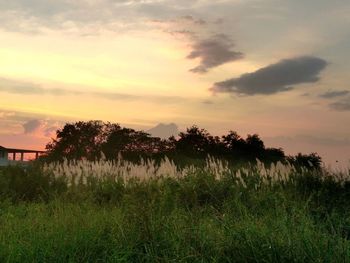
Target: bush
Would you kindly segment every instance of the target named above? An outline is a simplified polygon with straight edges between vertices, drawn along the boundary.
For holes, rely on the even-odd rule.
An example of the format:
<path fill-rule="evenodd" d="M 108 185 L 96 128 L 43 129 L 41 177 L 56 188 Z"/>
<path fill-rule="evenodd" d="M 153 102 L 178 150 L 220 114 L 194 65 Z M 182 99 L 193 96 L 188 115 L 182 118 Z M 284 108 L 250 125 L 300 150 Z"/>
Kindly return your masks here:
<path fill-rule="evenodd" d="M 59 194 L 63 192 L 67 189 L 66 183 L 61 180 L 56 180 L 52 174 L 48 173 L 43 173 L 42 169 L 38 166 L 34 165 L 31 165 L 27 167 L 15 166 L 9 166 L 5 167 L 0 170 L 0 182 L 1 194 L 2 198 L 9 198 L 15 201 L 40 201 L 38 200 L 48 201 L 48 199 L 54 195 Z"/>

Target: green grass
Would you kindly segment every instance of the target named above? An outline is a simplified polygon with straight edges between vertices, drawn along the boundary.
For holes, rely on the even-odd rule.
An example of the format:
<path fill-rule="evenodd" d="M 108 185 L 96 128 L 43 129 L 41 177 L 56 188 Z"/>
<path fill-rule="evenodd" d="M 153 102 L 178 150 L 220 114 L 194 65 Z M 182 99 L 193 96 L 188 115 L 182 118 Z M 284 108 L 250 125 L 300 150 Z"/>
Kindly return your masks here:
<path fill-rule="evenodd" d="M 126 184 L 121 181 L 98 183 L 92 186 L 78 186 L 69 189 L 61 182 L 35 168 L 24 169 L 12 167 L 0 171 L 1 198 L 0 205 L 0 262 L 350 262 L 350 193 L 349 186 L 339 184 L 332 180 L 321 181 L 316 174 L 305 175 L 290 183 L 272 186 L 252 187 L 245 187 L 235 184 L 229 176 L 217 180 L 214 176 L 199 171 L 182 179 L 156 179 L 145 182 L 136 181 Z"/>

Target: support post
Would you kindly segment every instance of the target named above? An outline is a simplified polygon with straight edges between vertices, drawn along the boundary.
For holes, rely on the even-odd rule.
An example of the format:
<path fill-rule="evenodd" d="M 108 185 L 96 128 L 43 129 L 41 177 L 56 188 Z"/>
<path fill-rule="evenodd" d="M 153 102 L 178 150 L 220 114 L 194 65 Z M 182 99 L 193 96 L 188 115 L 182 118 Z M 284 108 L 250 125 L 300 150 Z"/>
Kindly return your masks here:
<path fill-rule="evenodd" d="M 13 161 L 16 161 L 16 152 L 13 152 Z"/>
<path fill-rule="evenodd" d="M 25 153 L 21 152 L 21 160 L 23 163 L 24 159 L 24 154 Z"/>
<path fill-rule="evenodd" d="M 36 152 L 35 159 L 37 160 L 39 156 L 39 154 L 40 153 Z"/>

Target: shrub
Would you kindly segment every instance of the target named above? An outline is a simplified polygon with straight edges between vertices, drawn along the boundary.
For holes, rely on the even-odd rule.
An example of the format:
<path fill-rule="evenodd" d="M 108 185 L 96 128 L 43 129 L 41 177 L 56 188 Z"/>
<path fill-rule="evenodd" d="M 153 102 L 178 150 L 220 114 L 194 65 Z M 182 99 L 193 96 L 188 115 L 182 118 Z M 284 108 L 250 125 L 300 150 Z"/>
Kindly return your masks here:
<path fill-rule="evenodd" d="M 9 166 L 2 168 L 0 174 L 0 178 L 1 196 L 4 198 L 10 198 L 14 201 L 35 201 L 42 200 L 47 201 L 51 197 L 56 194 L 62 193 L 67 187 L 64 181 L 57 179 L 50 173 L 44 173 L 42 169 L 38 166 L 34 165 L 31 165 L 26 167 L 16 166 Z"/>

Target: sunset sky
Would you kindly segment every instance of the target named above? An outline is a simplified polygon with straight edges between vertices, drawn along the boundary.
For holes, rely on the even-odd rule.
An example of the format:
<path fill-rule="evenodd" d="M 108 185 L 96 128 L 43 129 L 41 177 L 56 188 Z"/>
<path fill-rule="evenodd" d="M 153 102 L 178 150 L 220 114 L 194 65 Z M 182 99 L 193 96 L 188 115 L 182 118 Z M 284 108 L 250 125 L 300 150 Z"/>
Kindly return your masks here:
<path fill-rule="evenodd" d="M 214 134 L 219 136 L 233 129 L 243 136 L 258 132 L 267 146 L 282 147 L 289 154 L 318 152 L 328 164 L 337 160 L 350 165 L 350 1 L 342 0 L 151 0 L 0 0 L 0 146 L 43 149 L 58 128 L 66 123 L 81 120 L 100 120 L 114 122 L 133 128 L 147 130 L 161 123 L 175 123 L 181 131 L 194 123 Z"/>

